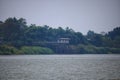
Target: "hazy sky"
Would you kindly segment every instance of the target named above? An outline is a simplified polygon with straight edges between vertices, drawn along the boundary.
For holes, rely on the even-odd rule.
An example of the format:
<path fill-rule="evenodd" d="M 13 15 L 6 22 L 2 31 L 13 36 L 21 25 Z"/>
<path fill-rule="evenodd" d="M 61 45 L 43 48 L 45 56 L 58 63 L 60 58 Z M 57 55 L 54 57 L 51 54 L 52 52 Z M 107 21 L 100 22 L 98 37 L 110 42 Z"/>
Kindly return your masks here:
<path fill-rule="evenodd" d="M 115 27 L 120 26 L 120 0 L 0 0 L 0 20 L 4 21 L 6 19 L 9 17 L 25 18 L 27 21 L 28 25 L 31 24 L 44 25 L 48 25 L 52 27 L 60 27 L 58 26 L 64 27 L 64 28 L 68 26 L 76 31 L 82 32 L 84 35 L 89 30 L 93 30 L 98 33 L 102 32 L 100 31 L 104 31 L 106 32 L 111 30 Z"/>

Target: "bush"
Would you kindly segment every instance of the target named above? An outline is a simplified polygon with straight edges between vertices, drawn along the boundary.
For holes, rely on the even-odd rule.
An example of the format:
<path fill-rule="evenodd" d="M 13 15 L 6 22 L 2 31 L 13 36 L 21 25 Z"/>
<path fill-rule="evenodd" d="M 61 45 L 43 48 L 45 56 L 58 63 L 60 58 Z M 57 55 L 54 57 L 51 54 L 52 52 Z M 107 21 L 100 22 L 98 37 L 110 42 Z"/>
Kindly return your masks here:
<path fill-rule="evenodd" d="M 96 54 L 97 48 L 95 46 L 91 45 L 83 45 L 82 44 L 78 45 L 78 47 L 79 53 L 88 54 Z"/>
<path fill-rule="evenodd" d="M 54 53 L 51 49 L 42 47 L 32 46 L 25 46 L 21 47 L 20 51 L 24 53 L 22 54 L 53 54 Z"/>
<path fill-rule="evenodd" d="M 120 54 L 120 48 L 108 48 L 109 53 L 113 53 Z"/>
<path fill-rule="evenodd" d="M 114 53 L 112 54 L 117 53 L 119 54 L 120 52 L 120 48 L 116 48 L 102 47 L 98 47 L 91 45 L 86 45 L 80 44 L 76 46 L 71 46 L 70 49 L 71 47 L 71 52 L 73 52 L 79 54 L 105 54 Z"/>
<path fill-rule="evenodd" d="M 12 46 L 6 45 L 1 45 L 0 48 L 0 55 L 12 55 L 16 54 L 14 55 L 19 54 L 53 54 L 54 53 L 51 49 L 47 48 L 40 47 L 32 46 L 24 46 L 19 49 L 16 48 Z"/>
<path fill-rule="evenodd" d="M 0 48 L 0 55 L 7 55 L 16 54 L 20 54 L 20 51 L 16 48 L 12 46 L 5 45 L 1 45 Z"/>

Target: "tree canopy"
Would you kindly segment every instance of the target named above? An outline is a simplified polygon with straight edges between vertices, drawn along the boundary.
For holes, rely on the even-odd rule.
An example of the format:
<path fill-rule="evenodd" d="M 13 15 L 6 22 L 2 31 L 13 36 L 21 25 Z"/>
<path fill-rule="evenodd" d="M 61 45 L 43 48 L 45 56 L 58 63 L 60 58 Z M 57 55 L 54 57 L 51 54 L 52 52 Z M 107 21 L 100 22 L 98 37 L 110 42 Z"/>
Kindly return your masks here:
<path fill-rule="evenodd" d="M 67 26 L 64 30 L 62 27 L 54 28 L 51 27 L 47 25 L 41 26 L 37 26 L 34 24 L 30 24 L 32 25 L 28 26 L 26 20 L 23 18 L 18 19 L 14 17 L 15 18 L 9 18 L 4 21 L 0 21 L 0 44 L 5 45 L 3 44 L 9 45 L 16 46 L 14 47 L 29 46 L 43 46 L 47 45 L 48 48 L 49 46 L 49 45 L 45 43 L 50 42 L 54 42 L 58 40 L 56 39 L 63 38 L 70 38 L 70 42 L 69 45 L 74 46 L 72 45 L 77 46 L 82 44 L 83 45 L 92 45 L 98 47 L 109 47 L 120 48 L 120 27 L 117 27 L 110 31 L 104 35 L 96 33 L 93 31 L 88 31 L 87 35 L 83 35 L 81 32 L 77 32 L 72 29 L 68 27 Z"/>

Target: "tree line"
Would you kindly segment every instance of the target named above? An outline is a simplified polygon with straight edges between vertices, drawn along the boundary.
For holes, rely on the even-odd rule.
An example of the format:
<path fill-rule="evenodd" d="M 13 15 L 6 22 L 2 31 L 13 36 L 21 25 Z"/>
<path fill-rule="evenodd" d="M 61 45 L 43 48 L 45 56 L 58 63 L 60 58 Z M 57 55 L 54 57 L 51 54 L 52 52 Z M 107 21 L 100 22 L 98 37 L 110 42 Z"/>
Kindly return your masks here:
<path fill-rule="evenodd" d="M 4 21 L 0 21 L 0 49 L 5 45 L 7 45 L 7 47 L 11 46 L 17 48 L 15 49 L 19 49 L 24 46 L 36 46 L 48 48 L 52 50 L 56 53 L 91 53 L 120 53 L 120 27 L 117 27 L 113 29 L 113 30 L 103 34 L 99 34 L 92 31 L 91 30 L 87 32 L 87 35 L 83 35 L 81 32 L 77 32 L 72 29 L 68 27 L 67 26 L 64 30 L 62 27 L 54 28 L 51 27 L 47 25 L 42 26 L 38 26 L 34 24 L 32 24 L 29 26 L 28 26 L 26 21 L 24 18 L 20 18 L 18 19 L 14 17 L 15 18 L 9 18 Z M 47 44 L 47 42 L 52 42 L 57 41 L 58 38 L 70 38 L 70 42 L 69 45 L 63 44 L 61 46 L 55 45 Z M 60 50 L 57 50 L 57 46 L 59 48 Z M 3 51 L 3 48 L 2 49 Z M 2 54 L 2 51 L 1 52 Z"/>

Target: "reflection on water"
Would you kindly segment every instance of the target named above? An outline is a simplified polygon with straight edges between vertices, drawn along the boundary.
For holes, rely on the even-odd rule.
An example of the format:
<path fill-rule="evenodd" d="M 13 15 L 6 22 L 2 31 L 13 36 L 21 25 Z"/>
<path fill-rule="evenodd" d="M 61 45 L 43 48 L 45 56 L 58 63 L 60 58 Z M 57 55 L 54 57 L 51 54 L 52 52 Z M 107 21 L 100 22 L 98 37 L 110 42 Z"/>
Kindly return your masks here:
<path fill-rule="evenodd" d="M 120 80 L 120 55 L 89 55 L 85 54 L 87 55 L 23 55 L 5 56 L 0 56 L 0 80 Z"/>

